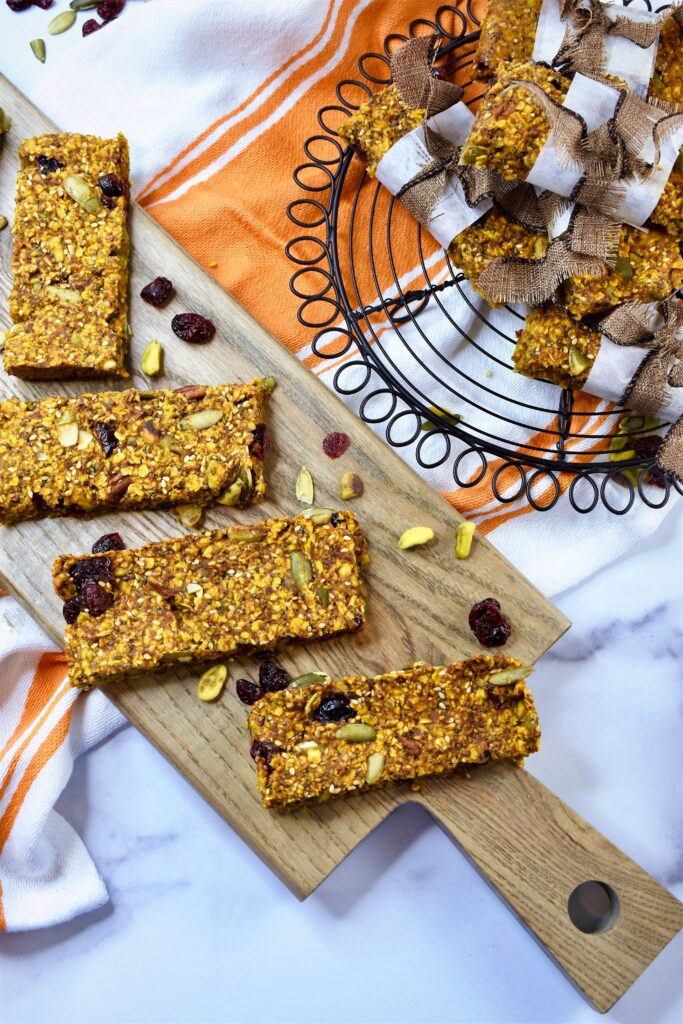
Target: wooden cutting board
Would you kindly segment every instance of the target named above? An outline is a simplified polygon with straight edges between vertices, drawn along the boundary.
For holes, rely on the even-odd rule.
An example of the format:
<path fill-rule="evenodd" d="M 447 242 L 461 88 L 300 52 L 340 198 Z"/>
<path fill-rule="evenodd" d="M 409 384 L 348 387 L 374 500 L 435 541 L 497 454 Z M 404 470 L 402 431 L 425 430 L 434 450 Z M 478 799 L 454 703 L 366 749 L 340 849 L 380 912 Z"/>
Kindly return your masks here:
<path fill-rule="evenodd" d="M 139 207 L 132 208 L 132 368 L 138 367 L 143 349 L 153 337 L 163 341 L 166 372 L 153 386 L 176 387 L 190 382 L 219 383 L 272 375 L 279 381 L 270 408 L 270 431 L 274 444 L 267 462 L 269 497 L 260 507 L 244 511 L 214 509 L 206 517 L 207 528 L 301 511 L 293 493 L 300 466 L 309 467 L 316 484 L 316 504 L 336 506 L 339 475 L 354 469 L 365 482 L 365 494 L 353 504 L 369 541 L 372 560 L 367 571 L 369 620 L 360 635 L 295 650 L 281 660 L 294 676 L 315 669 L 337 677 L 350 672 L 374 674 L 421 659 L 439 664 L 480 651 L 466 625 L 471 604 L 489 595 L 499 598 L 515 629 L 505 652 L 532 663 L 568 628 L 568 620 L 483 538 L 477 537 L 470 559 L 455 562 L 454 531 L 460 517 L 233 299 Z M 183 666 L 160 677 L 108 687 L 109 697 L 301 898 L 307 896 L 373 828 L 401 803 L 417 800 L 431 811 L 595 1005 L 603 1011 L 617 999 L 682 925 L 681 904 L 527 773 L 508 764 L 473 771 L 470 778 L 434 781 L 417 794 L 406 788 L 395 788 L 283 817 L 264 811 L 259 803 L 245 729 L 246 713 L 230 684 L 215 706 L 196 700 L 197 668 Z M 108 514 L 93 519 L 52 519 L 0 529 L 0 578 L 58 643 L 64 634 L 61 607 L 51 587 L 50 567 L 57 552 L 86 553 L 97 536 L 118 529 L 130 547 L 184 532 L 170 512 Z M 54 128 L 8 81 L 0 78 L 0 104 L 15 122 L 0 155 L 0 211 L 11 219 L 19 140 Z M 583 934 L 568 919 L 567 898 L 577 884 L 591 878 L 610 884 L 618 895 L 622 908 L 614 927 L 597 935 Z M 189 310 L 205 313 L 218 325 L 217 337 L 208 345 L 192 347 L 176 339 L 169 328 L 173 314 Z M 93 383 L 27 383 L 0 373 L 0 396 L 38 397 L 104 387 Z M 160 273 L 173 280 L 177 296 L 168 308 L 158 311 L 138 299 L 141 287 Z M 404 529 L 417 525 L 432 526 L 437 538 L 429 547 L 399 552 L 395 542 Z M 348 452 L 336 462 L 322 454 L 321 439 L 331 430 L 344 430 L 352 439 Z M 0 305 L 4 313 L 10 286 L 10 229 L 0 235 Z M 232 664 L 231 679 L 255 675 L 254 661 Z M 150 381 L 134 369 L 131 383 L 148 389 Z M 552 686 L 552 679 L 537 678 L 532 686 Z"/>

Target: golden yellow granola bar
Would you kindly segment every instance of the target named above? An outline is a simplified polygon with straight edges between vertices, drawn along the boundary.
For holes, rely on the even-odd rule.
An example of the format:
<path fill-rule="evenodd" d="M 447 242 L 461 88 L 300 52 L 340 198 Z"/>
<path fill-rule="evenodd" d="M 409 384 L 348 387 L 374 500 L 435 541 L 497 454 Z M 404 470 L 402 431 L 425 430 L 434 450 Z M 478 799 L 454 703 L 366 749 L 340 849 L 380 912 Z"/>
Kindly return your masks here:
<path fill-rule="evenodd" d="M 371 678 L 349 676 L 334 682 L 294 688 L 265 695 L 250 711 L 251 752 L 256 762 L 258 786 L 265 806 L 287 811 L 304 803 L 325 801 L 333 796 L 361 792 L 371 787 L 452 771 L 460 766 L 504 759 L 517 760 L 539 749 L 540 730 L 533 700 L 522 679 L 531 672 L 511 657 L 480 656 L 445 667 L 418 664 L 408 669 Z"/>
<path fill-rule="evenodd" d="M 618 258 L 615 267 L 606 269 L 602 274 L 568 278 L 562 287 L 560 303 L 577 319 L 593 313 L 602 313 L 627 301 L 651 302 L 666 299 L 683 284 L 683 260 L 676 240 L 668 234 L 657 230 L 644 231 L 625 225 L 621 230 Z"/>
<path fill-rule="evenodd" d="M 366 160 L 366 169 L 370 177 L 374 177 L 378 163 L 388 150 L 402 137 L 423 123 L 426 112 L 424 108 L 410 108 L 405 105 L 400 96 L 396 86 L 392 83 L 371 97 L 368 101 L 361 105 L 357 112 L 337 129 L 339 135 L 352 145 L 358 148 Z"/>
<path fill-rule="evenodd" d="M 493 77 L 499 64 L 503 61 L 521 61 L 531 59 L 533 53 L 538 19 L 543 0 L 489 0 L 481 24 L 480 37 L 475 54 L 474 73 L 475 77 L 481 79 L 489 79 Z"/>
<path fill-rule="evenodd" d="M 654 210 L 650 216 L 649 223 L 665 228 L 666 232 L 679 242 L 683 241 L 683 174 L 680 170 L 674 169 Z M 683 155 L 679 155 L 677 165 L 683 167 Z"/>
<path fill-rule="evenodd" d="M 526 259 L 540 259 L 544 254 L 549 243 L 548 234 L 539 234 L 517 224 L 494 207 L 475 224 L 466 229 L 456 237 L 448 248 L 448 255 L 455 266 L 463 272 L 474 288 L 478 290 L 492 306 L 502 305 L 495 302 L 479 286 L 479 277 L 490 264 L 499 257 L 510 256 Z"/>
<path fill-rule="evenodd" d="M 0 519 L 1 523 L 110 508 L 155 508 L 188 503 L 204 505 L 218 501 L 225 504 L 245 504 L 264 495 L 263 465 L 265 402 L 273 383 L 269 380 L 212 387 L 193 385 L 177 390 L 104 392 L 68 398 L 57 396 L 27 403 L 14 397 L 0 404 Z"/>
<path fill-rule="evenodd" d="M 537 83 L 547 95 L 561 104 L 571 83 L 567 77 L 548 67 L 528 61 L 512 61 L 499 64 L 496 80 L 485 95 L 468 138 L 461 151 L 460 163 L 495 170 L 508 180 L 525 180 L 536 160 L 550 132 L 549 123 L 541 107 L 526 91 L 511 84 L 515 81 L 525 81 Z"/>
<path fill-rule="evenodd" d="M 599 331 L 592 330 L 560 309 L 551 306 L 533 309 L 527 317 L 523 329 L 517 332 L 517 343 L 512 357 L 516 371 L 530 378 L 546 380 L 566 388 L 579 389 L 585 384 L 599 350 L 601 337 Z"/>
<path fill-rule="evenodd" d="M 54 590 L 65 603 L 65 641 L 71 684 L 82 688 L 161 668 L 176 661 L 205 661 L 252 651 L 266 651 L 288 642 L 321 639 L 360 628 L 365 610 L 359 567 L 365 557 L 363 536 L 353 513 L 337 513 L 326 523 L 316 523 L 303 515 L 166 540 L 135 550 L 117 550 L 103 556 L 59 556 L 53 565 Z"/>
<path fill-rule="evenodd" d="M 660 34 L 656 56 L 654 73 L 650 84 L 649 95 L 657 99 L 661 99 L 670 103 L 683 104 L 683 30 L 675 17 L 671 17 L 665 23 Z"/>
<path fill-rule="evenodd" d="M 14 223 L 13 284 L 9 306 L 14 325 L 5 344 L 4 361 L 6 372 L 27 378 L 127 376 L 124 364 L 127 341 L 127 270 L 129 243 L 126 226 L 129 184 L 128 145 L 123 135 L 108 140 L 86 135 L 53 134 L 24 140 L 20 147 Z"/>

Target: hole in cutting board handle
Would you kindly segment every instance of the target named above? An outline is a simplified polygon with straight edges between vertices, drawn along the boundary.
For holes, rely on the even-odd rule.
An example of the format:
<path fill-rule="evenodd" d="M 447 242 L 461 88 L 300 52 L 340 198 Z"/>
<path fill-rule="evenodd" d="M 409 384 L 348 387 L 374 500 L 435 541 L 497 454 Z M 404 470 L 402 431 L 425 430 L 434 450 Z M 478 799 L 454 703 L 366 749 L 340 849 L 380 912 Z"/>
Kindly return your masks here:
<path fill-rule="evenodd" d="M 576 928 L 588 935 L 605 931 L 614 926 L 618 918 L 620 909 L 619 899 L 615 891 L 607 884 L 599 881 L 591 880 L 580 884 L 573 890 L 568 899 L 567 908 L 570 919 Z"/>

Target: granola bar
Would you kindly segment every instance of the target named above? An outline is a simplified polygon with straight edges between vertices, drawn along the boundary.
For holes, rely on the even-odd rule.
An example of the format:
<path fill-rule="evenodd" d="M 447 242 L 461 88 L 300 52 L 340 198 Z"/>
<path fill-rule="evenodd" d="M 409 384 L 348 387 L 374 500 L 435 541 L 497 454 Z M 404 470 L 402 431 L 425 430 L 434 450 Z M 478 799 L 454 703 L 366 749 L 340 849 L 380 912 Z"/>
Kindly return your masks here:
<path fill-rule="evenodd" d="M 204 505 L 218 501 L 224 504 L 244 504 L 260 498 L 266 490 L 262 472 L 265 402 L 273 384 L 269 380 L 211 387 L 195 385 L 175 390 L 104 392 L 67 398 L 60 395 L 28 403 L 14 397 L 0 404 L 0 523 L 12 523 L 20 520 L 114 508 L 154 508 L 189 503 Z"/>
<path fill-rule="evenodd" d="M 649 95 L 654 98 L 677 104 L 683 104 L 683 27 L 675 17 L 670 17 L 665 23 L 660 33 L 653 76 L 650 84 Z"/>
<path fill-rule="evenodd" d="M 474 74 L 477 79 L 489 79 L 493 77 L 499 64 L 503 61 L 519 61 L 531 59 L 533 53 L 538 19 L 543 0 L 489 0 L 481 24 L 480 36 L 475 55 Z"/>
<path fill-rule="evenodd" d="M 363 536 L 353 513 L 337 513 L 326 523 L 317 523 L 303 515 L 166 540 L 135 550 L 116 550 L 105 556 L 59 556 L 53 566 L 54 589 L 65 604 L 65 641 L 71 684 L 83 688 L 157 669 L 178 661 L 205 661 L 251 651 L 265 651 L 287 642 L 321 639 L 360 628 L 365 610 L 359 568 L 365 557 Z"/>
<path fill-rule="evenodd" d="M 349 676 L 339 681 L 295 688 L 265 695 L 250 711 L 249 721 L 259 789 L 265 807 L 288 810 L 307 802 L 322 802 L 335 795 L 357 793 L 374 786 L 453 771 L 460 766 L 504 759 L 518 760 L 538 749 L 540 732 L 533 700 L 522 679 L 531 671 L 510 657 L 480 656 L 445 667 L 417 664 L 411 668 L 371 678 Z"/>
<path fill-rule="evenodd" d="M 627 301 L 651 302 L 666 299 L 683 284 L 683 259 L 676 241 L 671 235 L 657 230 L 644 231 L 625 225 L 621 230 L 618 257 L 614 268 L 607 268 L 602 274 L 568 278 L 563 286 L 560 302 L 575 319 L 589 314 L 602 313 Z"/>
<path fill-rule="evenodd" d="M 124 363 L 127 340 L 127 269 L 129 245 L 126 223 L 128 202 L 128 145 L 123 135 L 107 140 L 85 135 L 51 134 L 25 140 L 19 148 L 20 168 L 18 174 L 14 223 L 13 286 L 8 307 L 15 326 L 8 335 L 3 356 L 6 372 L 25 378 L 53 379 L 63 377 L 127 376 Z"/>
<path fill-rule="evenodd" d="M 369 176 L 374 178 L 378 163 L 387 151 L 402 137 L 423 123 L 426 112 L 424 108 L 410 108 L 405 105 L 400 96 L 396 85 L 392 83 L 371 97 L 368 101 L 361 105 L 357 112 L 337 129 L 339 135 L 361 152 L 366 161 L 366 169 Z"/>
<path fill-rule="evenodd" d="M 461 270 L 470 282 L 493 307 L 499 305 L 479 287 L 479 277 L 496 258 L 510 256 L 526 259 L 540 259 L 544 254 L 549 243 L 548 235 L 537 233 L 515 223 L 499 210 L 493 208 L 482 217 L 478 222 L 459 234 L 448 248 L 448 255 L 455 266 Z"/>
<path fill-rule="evenodd" d="M 516 371 L 530 378 L 545 380 L 566 388 L 581 389 L 585 384 L 599 350 L 601 337 L 599 332 L 591 329 L 555 306 L 533 309 L 527 317 L 523 329 L 517 332 L 517 343 L 512 357 Z"/>
<path fill-rule="evenodd" d="M 674 169 L 671 174 L 656 206 L 649 219 L 649 223 L 663 227 L 667 233 L 679 242 L 683 242 L 683 174 L 679 169 Z M 683 150 L 677 161 L 676 168 L 683 167 Z"/>

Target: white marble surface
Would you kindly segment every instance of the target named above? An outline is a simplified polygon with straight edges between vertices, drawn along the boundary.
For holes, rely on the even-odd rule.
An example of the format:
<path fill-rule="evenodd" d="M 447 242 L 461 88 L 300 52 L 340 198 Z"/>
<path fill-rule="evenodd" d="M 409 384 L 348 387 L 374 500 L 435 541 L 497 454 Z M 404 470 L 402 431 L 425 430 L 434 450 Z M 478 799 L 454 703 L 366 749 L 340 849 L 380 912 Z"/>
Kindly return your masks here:
<path fill-rule="evenodd" d="M 246 846 L 134 730 L 129 727 L 80 762 L 57 808 L 80 830 L 110 889 L 111 905 L 63 927 L 0 939 L 0 1016 L 6 1024 L 18 1022 L 281 1022 L 578 1022 L 598 1017 L 424 811 L 406 806 L 386 822 L 302 905 L 296 900 Z M 558 602 L 575 626 L 539 664 L 534 685 L 544 732 L 543 750 L 528 762 L 528 769 L 679 896 L 683 897 L 680 773 L 683 517 L 675 514 L 643 548 L 562 597 Z M 679 935 L 607 1016 L 619 1024 L 661 1024 L 683 1020 L 683 938 Z"/>
<path fill-rule="evenodd" d="M 423 810 L 408 806 L 382 825 L 306 902 L 300 905 L 252 852 L 135 731 L 129 727 L 80 762 L 57 808 L 78 828 L 107 882 L 112 902 L 100 911 L 58 928 L 0 938 L 0 1018 L 5 1024 L 67 1021 L 71 1024 L 182 1022 L 427 1022 L 536 1022 L 548 1024 L 590 1021 L 598 1017 Z M 534 686 L 544 730 L 543 750 L 529 762 L 529 770 L 683 899 L 680 768 L 683 518 L 677 513 L 639 550 L 563 596 L 558 603 L 575 625 L 539 665 Z M 607 1016 L 619 1024 L 661 1024 L 683 1020 L 683 939 L 679 936 Z M 0 5 L 1 69 L 30 95 L 41 71 L 28 50 L 27 40 L 44 31 L 45 15 L 38 11 L 12 16 Z M 68 45 L 66 36 L 48 40 L 52 53 Z"/>

